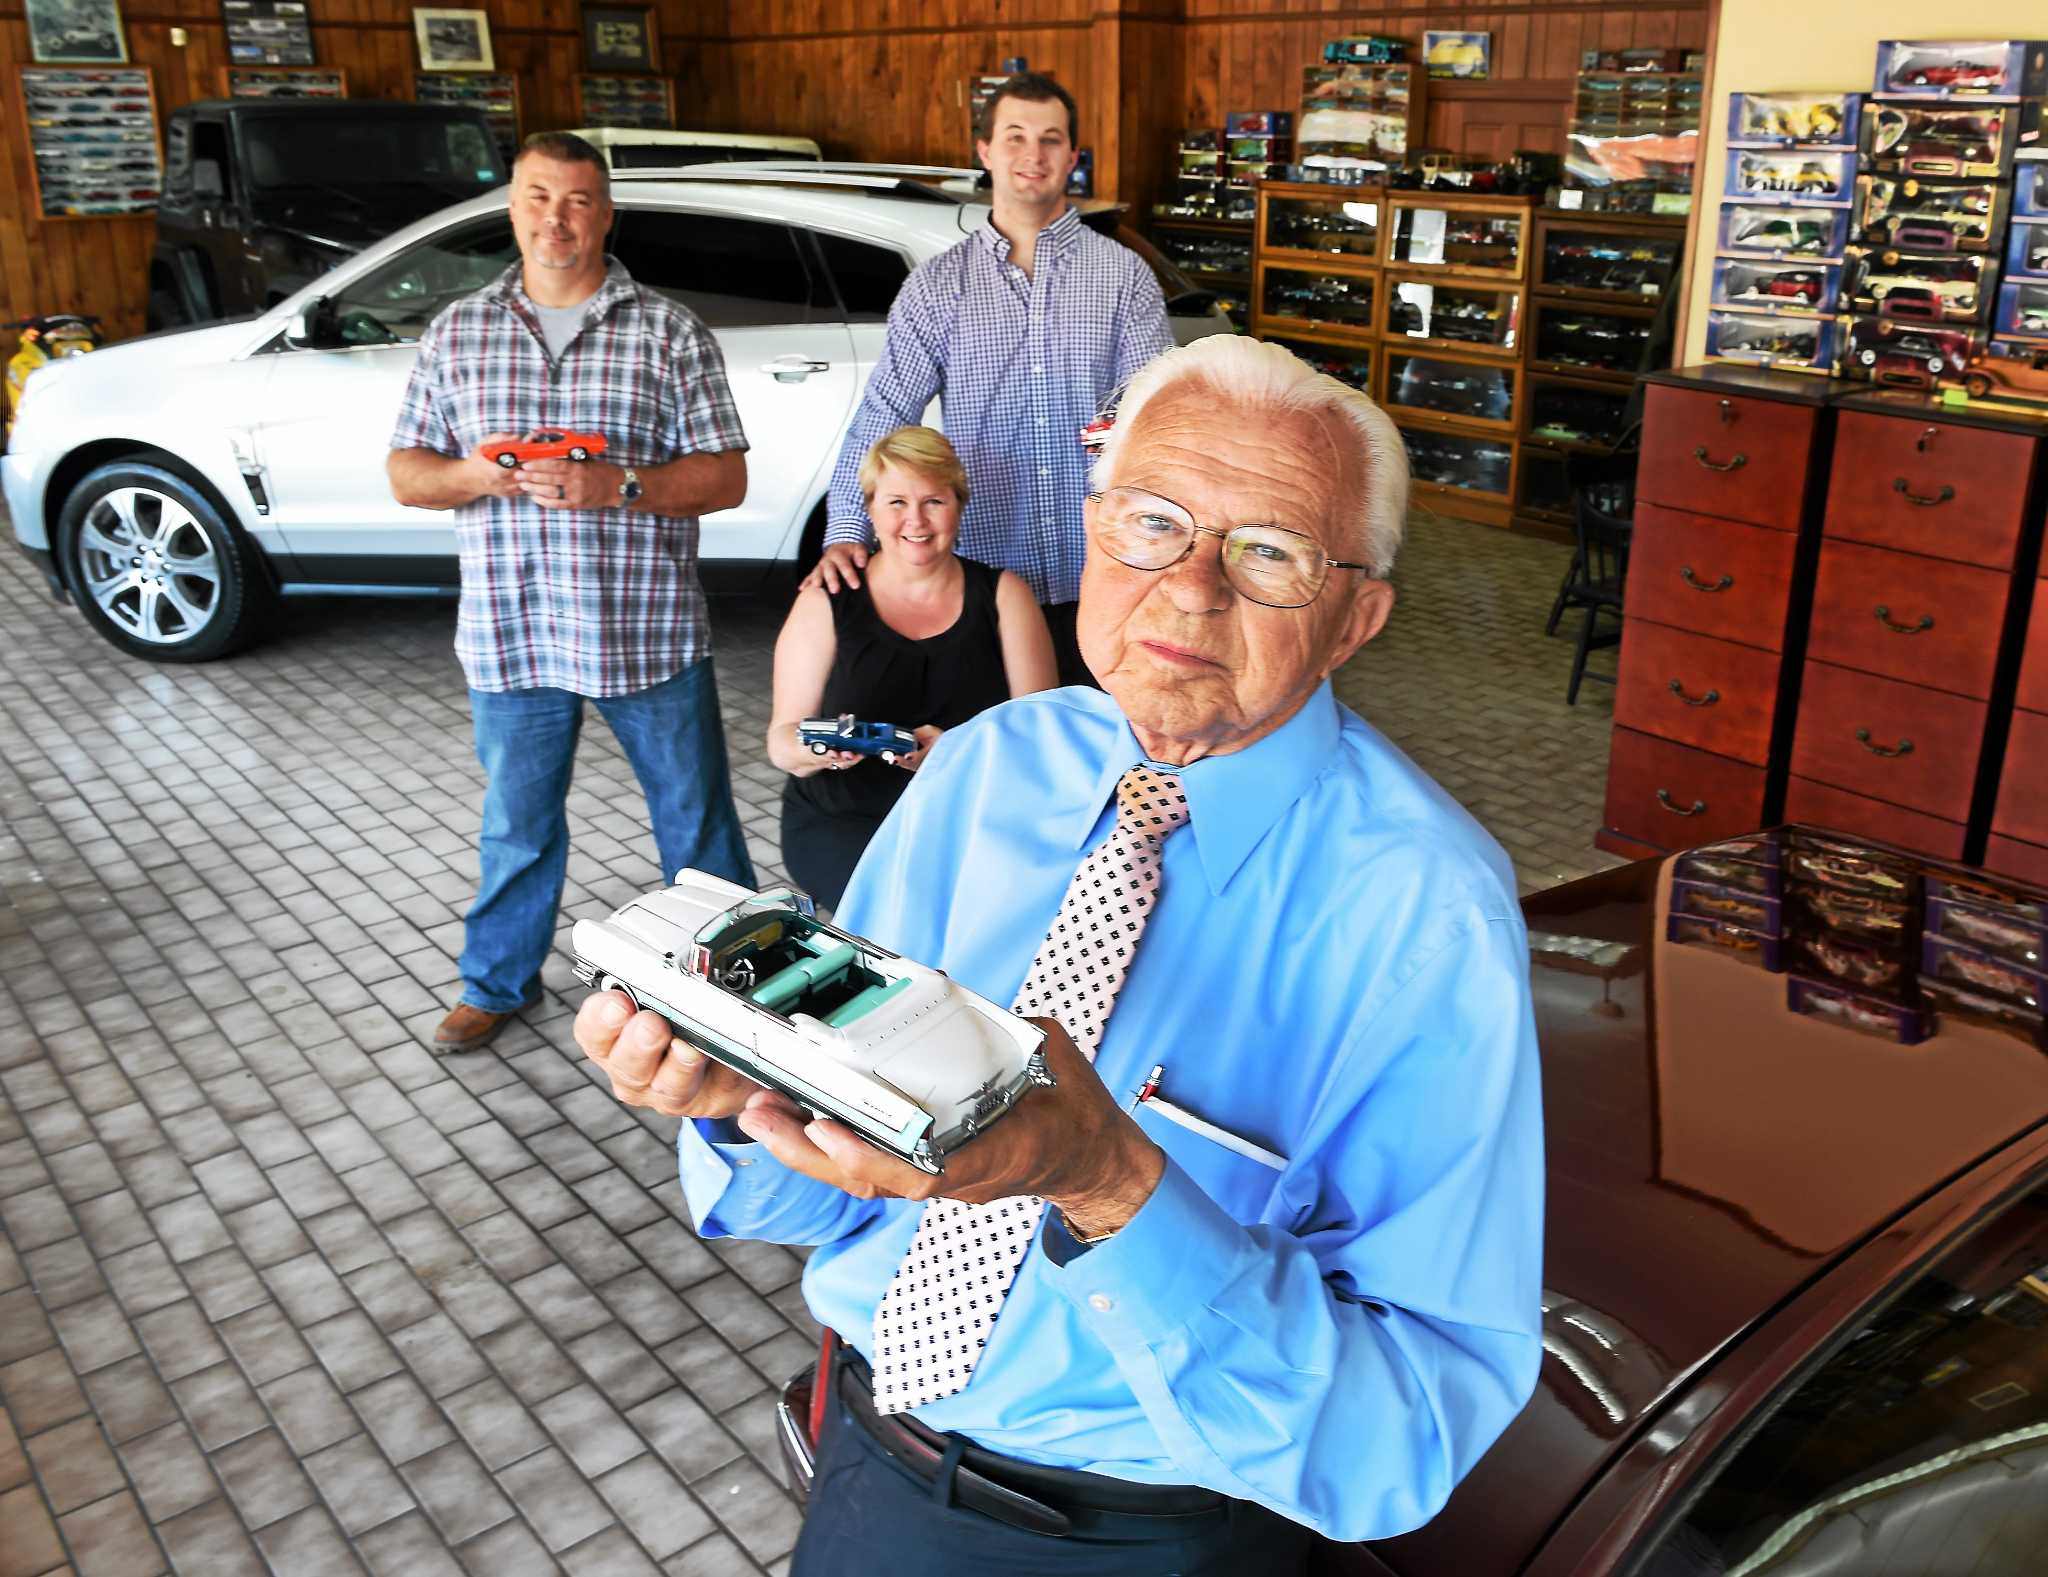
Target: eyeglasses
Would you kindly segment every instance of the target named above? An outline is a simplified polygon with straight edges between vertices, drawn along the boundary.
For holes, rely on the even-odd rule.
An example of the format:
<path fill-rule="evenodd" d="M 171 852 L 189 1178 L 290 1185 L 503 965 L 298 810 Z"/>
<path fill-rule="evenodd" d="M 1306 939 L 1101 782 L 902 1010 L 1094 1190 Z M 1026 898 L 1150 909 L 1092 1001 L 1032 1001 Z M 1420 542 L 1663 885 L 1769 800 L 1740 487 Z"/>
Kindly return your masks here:
<path fill-rule="evenodd" d="M 1370 565 L 1327 558 L 1320 543 L 1300 533 L 1277 525 L 1245 524 L 1223 531 L 1197 524 L 1184 507 L 1136 488 L 1114 488 L 1087 496 L 1095 508 L 1094 538 L 1107 554 L 1131 568 L 1152 572 L 1167 570 L 1189 557 L 1199 533 L 1220 536 L 1221 567 L 1227 581 L 1238 594 L 1260 605 L 1279 608 L 1305 607 L 1319 595 L 1331 569 L 1370 571 Z"/>

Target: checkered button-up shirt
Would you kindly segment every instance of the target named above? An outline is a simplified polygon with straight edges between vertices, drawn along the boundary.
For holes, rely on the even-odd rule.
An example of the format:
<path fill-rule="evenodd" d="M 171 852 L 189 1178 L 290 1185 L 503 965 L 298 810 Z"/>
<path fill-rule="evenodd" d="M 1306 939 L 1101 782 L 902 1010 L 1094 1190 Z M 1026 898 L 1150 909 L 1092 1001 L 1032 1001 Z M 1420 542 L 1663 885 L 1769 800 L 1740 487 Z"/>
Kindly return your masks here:
<path fill-rule="evenodd" d="M 869 379 L 832 480 L 827 541 L 867 542 L 871 529 L 857 481 L 860 463 L 875 441 L 898 426 L 918 423 L 931 398 L 943 395 L 943 428 L 960 454 L 971 486 L 956 548 L 963 556 L 1018 572 L 1043 604 L 1076 601 L 1084 552 L 1082 516 L 1088 465 L 1078 434 L 1140 367 L 1172 345 L 1161 289 L 1150 269 L 1132 250 L 1088 230 L 1071 206 L 1037 238 L 1030 277 L 1010 261 L 1010 243 L 990 223 L 913 271 L 891 308 L 884 351 Z"/>
<path fill-rule="evenodd" d="M 557 363 L 551 359 L 517 262 L 494 283 L 444 309 L 423 335 L 390 445 L 461 457 L 492 433 L 549 430 L 603 433 L 607 461 L 648 468 L 691 453 L 747 449 L 716 340 L 693 313 L 636 283 L 614 258 L 604 283 L 586 304 L 581 330 Z M 483 497 L 453 511 L 463 585 L 455 646 L 470 687 L 488 692 L 551 686 L 598 698 L 630 693 L 666 680 L 710 650 L 705 600 L 696 572 L 698 520 L 616 508 L 547 510 L 525 498 Z"/>

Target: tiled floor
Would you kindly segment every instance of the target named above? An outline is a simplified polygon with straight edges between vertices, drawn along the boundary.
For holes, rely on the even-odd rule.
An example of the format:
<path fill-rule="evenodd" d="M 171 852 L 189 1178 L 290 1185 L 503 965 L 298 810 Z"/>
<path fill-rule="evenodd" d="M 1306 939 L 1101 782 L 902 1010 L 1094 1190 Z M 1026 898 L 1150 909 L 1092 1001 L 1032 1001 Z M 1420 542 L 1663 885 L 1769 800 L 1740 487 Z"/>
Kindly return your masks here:
<path fill-rule="evenodd" d="M 552 963 L 547 1001 L 486 1054 L 439 1062 L 418 1045 L 454 995 L 461 914 L 472 892 L 480 785 L 445 604 L 296 600 L 280 633 L 232 663 L 164 669 L 122 659 L 44 595 L 24 560 L 0 553 L 0 1227 L 0 1577 L 355 1573 L 749 1573 L 780 1568 L 798 1521 L 777 1480 L 769 1389 L 803 1363 L 813 1346 L 794 1254 L 772 1245 L 699 1243 L 685 1226 L 666 1121 L 631 1114 L 592 1082 L 567 1033 L 576 992 L 565 957 Z M 1575 712 L 1562 706 L 1570 646 L 1539 631 L 1565 559 L 1558 547 L 1426 519 L 1414 528 L 1392 629 L 1341 675 L 1341 693 L 1431 768 L 1509 846 L 1529 887 L 1609 863 L 1587 844 L 1598 810 L 1612 692 L 1592 686 Z M 599 912 L 659 880 L 637 786 L 607 731 L 593 721 L 579 760 L 566 917 Z M 758 760 L 777 608 L 733 602 L 714 612 L 738 789 L 757 863 L 776 873 L 776 775 Z"/>

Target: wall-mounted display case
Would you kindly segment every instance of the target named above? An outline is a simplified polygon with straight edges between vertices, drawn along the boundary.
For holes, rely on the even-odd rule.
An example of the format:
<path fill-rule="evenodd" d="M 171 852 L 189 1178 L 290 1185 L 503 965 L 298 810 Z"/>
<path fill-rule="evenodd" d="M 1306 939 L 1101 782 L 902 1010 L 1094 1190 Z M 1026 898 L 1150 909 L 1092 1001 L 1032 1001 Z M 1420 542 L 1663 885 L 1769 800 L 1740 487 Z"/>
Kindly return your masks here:
<path fill-rule="evenodd" d="M 1322 264 L 1333 259 L 1354 263 L 1378 263 L 1386 195 L 1380 187 L 1303 186 L 1272 183 L 1261 194 L 1257 243 L 1261 254 L 1276 260 Z"/>
<path fill-rule="evenodd" d="M 578 77 L 579 124 L 596 127 L 675 129 L 673 83 L 666 79 L 653 77 L 585 74 Z"/>
<path fill-rule="evenodd" d="M 1998 178 L 2009 172 L 2015 147 L 2018 106 L 1993 103 L 1957 104 L 1916 101 L 1873 101 L 1865 121 L 1864 173 L 1910 176 Z"/>
<path fill-rule="evenodd" d="M 1714 261 L 1711 301 L 1714 305 L 1752 307 L 1772 311 L 1826 313 L 1835 310 L 1840 282 L 1840 265 L 1830 263 L 1732 258 L 1719 258 Z"/>
<path fill-rule="evenodd" d="M 1724 202 L 1721 208 L 1717 250 L 1722 253 L 1774 257 L 1839 258 L 1847 243 L 1849 216 L 1846 209 Z"/>
<path fill-rule="evenodd" d="M 98 66 L 86 67 L 21 67 L 20 80 L 37 213 L 45 220 L 145 215 L 155 212 L 161 189 L 161 157 L 150 68 Z"/>
<path fill-rule="evenodd" d="M 424 72 L 414 75 L 414 97 L 418 102 L 457 104 L 482 109 L 488 117 L 501 153 L 509 164 L 516 157 L 520 141 L 520 115 L 516 76 L 508 73 Z"/>
<path fill-rule="evenodd" d="M 1385 255 L 1386 265 L 1407 270 L 1432 269 L 1519 281 L 1526 274 L 1533 207 L 1527 199 L 1516 198 L 1396 193 L 1390 199 L 1390 226 Z"/>
<path fill-rule="evenodd" d="M 1858 179 L 1851 240 L 1855 244 L 1927 252 L 1994 252 L 2005 229 L 2008 188 L 2003 182 L 1980 180 L 1937 180 L 1914 177 L 1864 176 Z"/>
<path fill-rule="evenodd" d="M 1912 255 L 1889 249 L 1850 248 L 1843 272 L 1840 304 L 1843 310 L 1902 318 L 1970 324 L 1986 322 L 1993 299 L 1997 277 L 1996 263 L 1984 254 Z"/>
<path fill-rule="evenodd" d="M 1382 350 L 1381 402 L 1394 417 L 1417 423 L 1440 423 L 1511 434 L 1517 422 L 1515 403 L 1520 369 L 1511 362 L 1456 357 L 1440 352 L 1423 352 L 1389 345 Z"/>
<path fill-rule="evenodd" d="M 1253 333 L 1263 338 L 1272 330 L 1303 337 L 1329 337 L 1341 342 L 1370 344 L 1375 340 L 1378 271 L 1354 275 L 1320 271 L 1313 268 L 1270 263 L 1261 258 L 1256 261 Z"/>
<path fill-rule="evenodd" d="M 344 68 L 227 66 L 222 73 L 224 95 L 231 98 L 347 98 L 347 74 Z"/>
<path fill-rule="evenodd" d="M 1626 434 L 1632 389 L 1615 383 L 1531 373 L 1523 401 L 1522 438 L 1528 443 L 1561 452 L 1609 450 Z"/>
<path fill-rule="evenodd" d="M 1175 146 L 1175 168 L 1165 200 L 1154 207 L 1155 216 L 1212 219 L 1234 217 L 1249 221 L 1249 203 L 1242 215 L 1227 216 L 1224 192 L 1227 179 L 1223 132 L 1219 129 L 1184 129 Z"/>
<path fill-rule="evenodd" d="M 1193 282 L 1214 293 L 1218 302 L 1238 325 L 1248 323 L 1252 281 L 1253 225 L 1249 219 L 1238 221 L 1155 217 L 1151 223 L 1151 238 L 1160 251 Z"/>
<path fill-rule="evenodd" d="M 1409 63 L 1334 62 L 1305 67 L 1296 149 L 1296 160 L 1305 167 L 1341 171 L 1372 172 L 1400 166 L 1422 138 L 1425 74 Z"/>
<path fill-rule="evenodd" d="M 1628 382 L 1648 367 L 1655 309 L 1600 306 L 1538 298 L 1531 305 L 1528 364 L 1532 369 L 1568 374 L 1591 374 Z"/>
<path fill-rule="evenodd" d="M 1408 278 L 1390 270 L 1384 277 L 1382 292 L 1385 302 L 1381 331 L 1389 343 L 1512 356 L 1519 354 L 1523 293 L 1520 287 L 1433 275 Z"/>
<path fill-rule="evenodd" d="M 1599 301 L 1658 301 L 1670 290 L 1685 247 L 1683 219 L 1567 216 L 1547 209 L 1537 217 L 1534 286 L 1559 298 Z"/>

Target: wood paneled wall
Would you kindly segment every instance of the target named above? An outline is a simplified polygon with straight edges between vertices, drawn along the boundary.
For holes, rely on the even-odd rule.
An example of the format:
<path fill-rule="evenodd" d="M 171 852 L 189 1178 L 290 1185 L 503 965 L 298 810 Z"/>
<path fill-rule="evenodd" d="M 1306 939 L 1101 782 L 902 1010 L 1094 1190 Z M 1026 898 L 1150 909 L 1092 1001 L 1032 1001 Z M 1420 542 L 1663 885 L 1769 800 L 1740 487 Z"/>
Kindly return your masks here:
<path fill-rule="evenodd" d="M 1321 0 L 657 0 L 665 73 L 677 79 L 678 125 L 691 128 L 813 135 L 830 157 L 952 164 L 970 159 L 965 84 L 1014 55 L 1056 75 L 1082 102 L 1082 140 L 1094 150 L 1099 191 L 1145 207 L 1165 179 L 1173 134 L 1183 126 L 1218 125 L 1227 109 L 1292 107 L 1299 99 L 1300 71 L 1334 35 L 1377 31 L 1418 40 L 1426 27 L 1491 31 L 1493 79 L 1482 84 L 1432 83 L 1428 141 L 1477 153 L 1560 148 L 1579 54 L 1584 48 L 1704 44 L 1709 0 L 1676 0 L 1661 8 L 1549 0 L 1471 10 L 1400 0 L 1365 9 Z M 0 319 L 65 308 L 99 313 L 115 338 L 141 332 L 152 223 L 146 218 L 46 222 L 34 214 L 17 67 L 29 61 L 26 24 L 16 0 L 0 9 L 0 300 Z M 525 129 L 573 125 L 580 52 L 577 11 L 563 0 L 486 0 L 498 69 L 517 74 Z M 218 7 L 205 0 L 137 0 L 123 8 L 131 59 L 153 68 L 160 110 L 218 93 L 226 46 Z M 416 59 L 409 0 L 311 0 L 319 64 L 348 70 L 351 96 L 409 98 Z M 171 29 L 184 28 L 189 43 L 173 47 Z"/>

